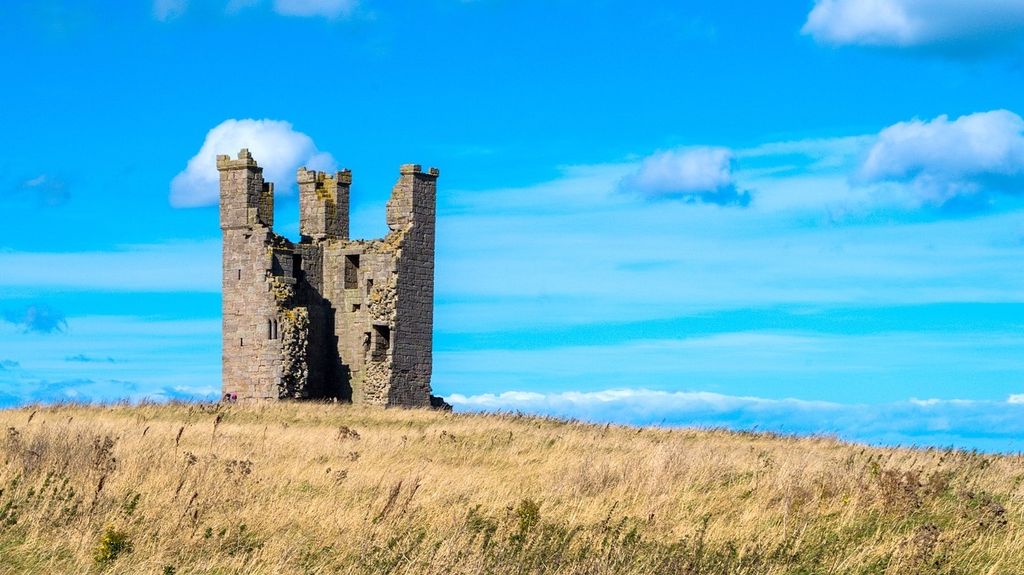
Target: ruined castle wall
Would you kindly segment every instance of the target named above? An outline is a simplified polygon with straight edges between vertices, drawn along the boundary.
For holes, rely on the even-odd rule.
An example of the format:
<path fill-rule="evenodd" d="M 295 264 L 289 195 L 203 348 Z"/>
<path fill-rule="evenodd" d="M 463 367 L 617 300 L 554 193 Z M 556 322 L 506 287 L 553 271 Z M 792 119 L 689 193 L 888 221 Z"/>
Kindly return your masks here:
<path fill-rule="evenodd" d="M 388 225 L 402 234 L 396 273 L 396 305 L 391 366 L 391 380 L 387 402 L 393 405 L 430 406 L 430 381 L 432 369 L 432 341 L 437 170 L 423 173 L 417 165 L 404 165 L 388 206 Z"/>
<path fill-rule="evenodd" d="M 294 292 L 294 282 L 288 282 L 271 275 L 275 260 L 273 252 L 267 245 L 271 231 L 261 226 L 250 229 L 232 229 L 224 231 L 223 330 L 222 348 L 224 393 L 235 393 L 239 399 L 276 399 L 279 394 L 278 386 L 285 370 L 281 336 L 281 301 L 289 299 Z"/>
<path fill-rule="evenodd" d="M 308 320 L 308 381 L 307 386 L 312 397 L 336 398 L 347 399 L 348 394 L 339 380 L 341 365 L 334 350 L 336 346 L 334 331 L 334 309 L 328 299 L 323 296 L 324 282 L 323 277 L 323 246 L 318 243 L 301 243 L 294 246 L 295 254 L 295 267 L 293 273 L 297 283 L 297 304 L 307 308 Z"/>
<path fill-rule="evenodd" d="M 379 242 L 352 241 L 348 242 L 332 242 L 324 247 L 324 274 L 331 281 L 325 281 L 324 296 L 332 302 L 336 311 L 335 331 L 337 354 L 345 366 L 352 402 L 386 404 L 388 377 L 372 378 L 367 382 L 366 367 L 370 360 L 371 351 L 377 351 L 373 359 L 381 362 L 380 343 L 373 338 L 381 332 L 390 332 L 394 322 L 394 300 L 382 296 L 394 282 L 395 265 L 393 253 Z M 374 329 L 374 323 L 387 329 Z"/>
<path fill-rule="evenodd" d="M 362 315 L 359 322 L 353 326 L 353 331 L 357 330 L 358 346 L 355 352 L 355 360 L 361 369 L 363 398 L 367 403 L 387 405 L 391 380 L 391 359 L 393 348 L 396 316 L 395 285 L 396 264 L 395 253 L 392 247 L 381 242 L 373 242 L 363 257 L 363 276 L 360 281 L 359 294 L 364 302 Z"/>

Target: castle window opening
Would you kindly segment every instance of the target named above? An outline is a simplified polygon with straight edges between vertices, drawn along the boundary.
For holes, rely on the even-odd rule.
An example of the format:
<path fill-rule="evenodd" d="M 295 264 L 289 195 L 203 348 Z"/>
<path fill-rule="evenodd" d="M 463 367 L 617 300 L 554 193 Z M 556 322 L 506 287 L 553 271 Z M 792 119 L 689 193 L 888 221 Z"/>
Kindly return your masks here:
<path fill-rule="evenodd" d="M 363 338 L 363 350 L 364 356 L 368 354 L 370 349 L 371 339 L 371 332 L 365 332 Z"/>
<path fill-rule="evenodd" d="M 268 319 L 267 322 L 267 339 L 274 339 L 273 334 L 273 329 L 272 320 Z"/>
<path fill-rule="evenodd" d="M 274 319 L 276 320 L 273 320 L 273 327 L 274 339 L 278 339 L 279 338 L 278 327 L 278 320 Z"/>
<path fill-rule="evenodd" d="M 366 293 L 369 294 L 372 292 L 373 286 L 374 284 L 373 279 L 367 279 L 366 284 Z"/>
<path fill-rule="evenodd" d="M 242 347 L 244 347 L 244 338 L 240 338 L 239 346 Z"/>
<path fill-rule="evenodd" d="M 383 325 L 373 325 L 374 334 L 373 351 L 371 357 L 371 361 L 383 361 L 386 359 L 388 350 L 390 346 L 390 327 Z"/>
<path fill-rule="evenodd" d="M 301 279 L 302 273 L 302 258 L 301 254 L 293 254 L 293 277 L 296 279 Z"/>
<path fill-rule="evenodd" d="M 356 289 L 358 286 L 358 273 L 360 261 L 360 258 L 358 254 L 345 255 L 344 286 L 345 289 Z"/>
<path fill-rule="evenodd" d="M 351 311 L 354 312 L 358 312 L 361 308 L 361 304 L 357 303 L 351 305 Z"/>
<path fill-rule="evenodd" d="M 237 272 L 237 279 L 240 280 L 241 280 L 241 269 L 238 269 Z"/>

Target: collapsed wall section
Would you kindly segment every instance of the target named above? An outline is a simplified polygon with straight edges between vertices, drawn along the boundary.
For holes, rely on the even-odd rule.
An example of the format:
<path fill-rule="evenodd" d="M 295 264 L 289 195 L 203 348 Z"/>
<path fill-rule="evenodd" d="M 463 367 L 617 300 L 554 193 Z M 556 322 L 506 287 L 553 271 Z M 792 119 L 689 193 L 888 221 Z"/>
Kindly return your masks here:
<path fill-rule="evenodd" d="M 333 242 L 325 247 L 324 257 L 325 273 L 337 280 L 325 283 L 325 296 L 335 304 L 336 313 L 335 334 L 337 341 L 337 353 L 344 367 L 351 393 L 351 400 L 356 403 L 387 404 L 390 379 L 391 331 L 395 323 L 394 286 L 397 269 L 395 262 L 395 247 L 378 240 L 368 241 Z"/>

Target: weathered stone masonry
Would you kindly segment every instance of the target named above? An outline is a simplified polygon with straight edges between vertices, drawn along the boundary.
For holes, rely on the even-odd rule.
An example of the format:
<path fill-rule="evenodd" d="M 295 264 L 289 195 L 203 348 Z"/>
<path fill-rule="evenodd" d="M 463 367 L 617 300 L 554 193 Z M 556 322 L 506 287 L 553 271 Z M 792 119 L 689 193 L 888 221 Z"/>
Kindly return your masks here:
<path fill-rule="evenodd" d="M 432 344 L 436 179 L 439 170 L 422 171 L 419 165 L 403 165 L 387 206 L 388 236 L 375 240 L 349 240 L 349 191 L 352 179 L 348 169 L 332 175 L 300 168 L 298 172 L 301 241 L 294 243 L 273 232 L 273 183 L 263 182 L 262 169 L 244 148 L 235 160 L 225 155 L 216 157 L 220 178 L 220 218 L 223 237 L 223 394 L 241 400 L 332 398 L 370 404 L 413 406 L 445 406 L 442 400 L 430 395 Z"/>

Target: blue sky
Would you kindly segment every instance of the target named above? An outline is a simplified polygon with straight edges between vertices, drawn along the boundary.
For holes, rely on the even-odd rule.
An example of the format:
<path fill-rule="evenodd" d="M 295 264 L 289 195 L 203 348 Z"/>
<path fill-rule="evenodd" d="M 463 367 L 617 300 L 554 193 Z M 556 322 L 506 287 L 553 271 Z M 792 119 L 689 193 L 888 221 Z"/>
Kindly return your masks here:
<path fill-rule="evenodd" d="M 278 186 L 277 229 L 290 237 L 298 235 L 294 171 L 299 166 L 353 169 L 353 236 L 382 236 L 384 204 L 400 163 L 413 162 L 440 167 L 434 389 L 461 410 L 514 409 L 615 422 L 711 425 L 802 433 L 827 433 L 865 442 L 1024 451 L 1024 14 L 1024 0 L 831 0 L 780 2 L 645 2 L 542 0 L 168 0 L 123 2 L 5 2 L 0 9 L 3 139 L 0 152 L 0 406 L 36 401 L 216 397 L 219 386 L 219 237 L 212 155 L 248 146 Z"/>

